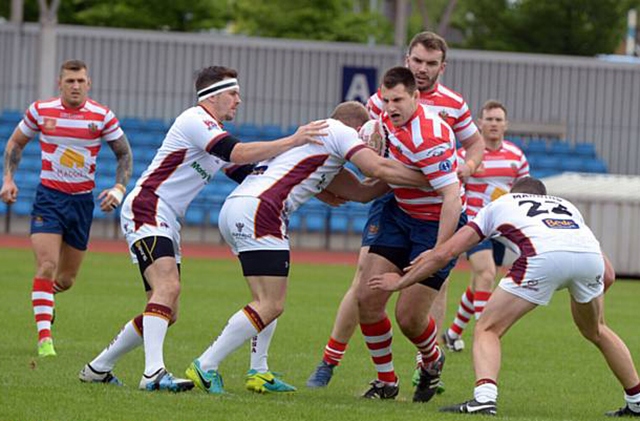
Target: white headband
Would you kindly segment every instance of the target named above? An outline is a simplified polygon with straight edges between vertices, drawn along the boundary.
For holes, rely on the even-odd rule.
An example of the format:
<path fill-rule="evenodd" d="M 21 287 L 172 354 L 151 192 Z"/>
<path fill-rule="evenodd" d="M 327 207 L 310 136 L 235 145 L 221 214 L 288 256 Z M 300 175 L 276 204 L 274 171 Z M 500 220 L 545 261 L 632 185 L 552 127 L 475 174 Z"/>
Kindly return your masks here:
<path fill-rule="evenodd" d="M 197 92 L 198 101 L 201 101 L 214 95 L 230 90 L 235 89 L 239 90 L 239 86 L 238 82 L 236 78 L 228 78 L 217 82 Z"/>

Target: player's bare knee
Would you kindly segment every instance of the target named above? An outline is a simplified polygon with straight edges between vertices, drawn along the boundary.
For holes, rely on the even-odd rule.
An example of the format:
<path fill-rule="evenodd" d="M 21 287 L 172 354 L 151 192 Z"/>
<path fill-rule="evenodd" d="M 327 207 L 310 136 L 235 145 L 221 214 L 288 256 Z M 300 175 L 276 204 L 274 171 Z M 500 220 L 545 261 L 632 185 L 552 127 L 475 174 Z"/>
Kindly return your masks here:
<path fill-rule="evenodd" d="M 591 325 L 579 324 L 578 328 L 581 333 L 586 339 L 595 344 L 599 344 L 602 338 L 602 325 L 600 324 Z"/>
<path fill-rule="evenodd" d="M 45 259 L 38 261 L 37 274 L 38 277 L 48 279 L 53 279 L 55 275 L 57 268 L 57 262 L 51 259 Z"/>
<path fill-rule="evenodd" d="M 58 287 L 60 292 L 66 291 L 68 290 L 74 285 L 75 281 L 75 274 L 71 275 L 72 274 L 61 273 L 63 274 L 58 274 L 55 279 L 55 281 Z"/>
<path fill-rule="evenodd" d="M 419 314 L 415 315 L 407 314 L 407 311 L 400 314 L 396 313 L 396 320 L 401 330 L 404 335 L 410 338 L 416 337 L 422 334 L 426 327 L 425 318 L 423 314 Z"/>

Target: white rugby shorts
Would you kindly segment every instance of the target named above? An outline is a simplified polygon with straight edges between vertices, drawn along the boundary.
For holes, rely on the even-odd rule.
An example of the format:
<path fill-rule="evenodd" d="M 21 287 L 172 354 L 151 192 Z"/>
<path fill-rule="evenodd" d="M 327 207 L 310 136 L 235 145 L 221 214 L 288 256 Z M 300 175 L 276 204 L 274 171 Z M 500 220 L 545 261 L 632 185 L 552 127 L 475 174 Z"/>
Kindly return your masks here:
<path fill-rule="evenodd" d="M 128 244 L 130 253 L 133 263 L 138 264 L 135 254 L 130 251 L 135 242 L 143 238 L 158 236 L 167 237 L 172 241 L 174 248 L 174 254 L 176 259 L 176 263 L 180 264 L 181 260 L 180 237 L 180 232 L 181 226 L 171 208 L 161 200 L 158 200 L 156 209 L 155 220 L 155 226 L 146 223 L 136 227 L 132 210 L 132 204 L 133 198 L 130 194 L 125 200 L 122 206 L 120 219 L 121 229 Z"/>
<path fill-rule="evenodd" d="M 527 258 L 525 266 L 516 261 L 510 271 L 499 283 L 499 287 L 508 292 L 537 305 L 548 305 L 554 292 L 561 289 L 568 288 L 571 295 L 577 303 L 587 303 L 603 293 L 604 289 L 603 279 L 604 275 L 604 261 L 601 253 L 588 253 L 557 251 L 553 251 Z M 524 270 L 524 277 L 519 283 L 513 280 L 520 278 L 515 272 Z"/>
<path fill-rule="evenodd" d="M 290 248 L 286 225 L 281 217 L 281 211 L 271 206 L 267 203 L 255 197 L 238 196 L 227 198 L 222 207 L 219 217 L 219 228 L 222 235 L 231 248 L 234 254 L 247 251 L 274 250 L 289 250 Z"/>

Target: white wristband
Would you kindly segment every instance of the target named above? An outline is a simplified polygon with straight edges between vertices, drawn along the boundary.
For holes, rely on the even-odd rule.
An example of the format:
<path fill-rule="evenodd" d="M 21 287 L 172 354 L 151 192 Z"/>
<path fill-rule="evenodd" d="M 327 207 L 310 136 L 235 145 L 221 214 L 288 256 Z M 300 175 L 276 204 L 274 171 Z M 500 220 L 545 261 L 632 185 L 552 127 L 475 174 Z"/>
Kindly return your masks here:
<path fill-rule="evenodd" d="M 124 197 L 124 194 L 122 190 L 118 188 L 115 187 L 111 189 L 110 190 L 108 194 L 115 198 L 117 201 L 118 206 L 122 201 Z"/>

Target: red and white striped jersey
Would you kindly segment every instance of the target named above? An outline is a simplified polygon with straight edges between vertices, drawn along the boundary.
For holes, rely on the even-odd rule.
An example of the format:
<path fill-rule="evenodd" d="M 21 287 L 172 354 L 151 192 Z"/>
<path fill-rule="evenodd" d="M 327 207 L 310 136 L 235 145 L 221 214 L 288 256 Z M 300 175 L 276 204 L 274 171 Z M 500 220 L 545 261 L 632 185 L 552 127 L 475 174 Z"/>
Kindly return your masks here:
<path fill-rule="evenodd" d="M 413 169 L 421 171 L 429 182 L 430 186 L 420 188 L 392 185 L 396 200 L 400 208 L 414 218 L 425 220 L 439 221 L 442 204 L 442 198 L 436 190 L 454 183 L 461 185 L 456 173 L 457 165 L 456 143 L 454 133 L 450 126 L 437 115 L 429 111 L 428 107 L 419 105 L 416 111 L 409 121 L 401 127 L 395 127 L 386 113 L 382 116 L 382 122 L 385 126 L 388 133 L 389 149 L 389 158 L 396 160 Z"/>
<path fill-rule="evenodd" d="M 485 149 L 482 163 L 474 174 L 468 178 L 465 186 L 467 199 L 467 213 L 469 217 L 474 217 L 482 207 L 508 192 L 515 181 L 529 175 L 529 164 L 523 151 L 511 142 L 505 140 L 499 149 L 495 150 Z M 458 154 L 463 161 L 466 154 L 466 150 L 458 150 Z"/>
<path fill-rule="evenodd" d="M 68 108 L 63 105 L 61 98 L 57 97 L 47 100 L 36 101 L 30 105 L 18 126 L 21 132 L 30 139 L 40 133 L 41 156 L 42 160 L 41 183 L 45 186 L 65 193 L 74 194 L 91 192 L 95 186 L 96 157 L 101 147 L 101 138 L 108 142 L 120 138 L 123 134 L 116 116 L 107 107 L 89 99 L 77 109 Z"/>
<path fill-rule="evenodd" d="M 438 83 L 433 90 L 426 92 L 420 92 L 419 102 L 424 105 L 428 106 L 431 112 L 435 113 L 446 122 L 453 130 L 457 139 L 462 142 L 474 135 L 478 130 L 474 122 L 470 111 L 464 99 L 461 95 Z M 380 88 L 376 93 L 370 97 L 367 103 L 367 108 L 372 119 L 378 119 L 383 111 L 383 103 Z"/>
<path fill-rule="evenodd" d="M 122 212 L 133 212 L 131 217 L 136 223 L 136 229 L 143 224 L 155 225 L 158 199 L 162 201 L 170 207 L 178 218 L 184 217 L 187 208 L 197 195 L 220 169 L 231 167 L 231 164 L 208 153 L 215 144 L 229 135 L 222 127 L 220 123 L 201 106 L 193 106 L 178 116 L 166 135 L 151 163 L 136 182 L 136 186 L 126 198 Z"/>
<path fill-rule="evenodd" d="M 328 119 L 327 136 L 320 137 L 322 144 L 306 144 L 292 149 L 269 160 L 260 162 L 249 176 L 231 193 L 228 197 L 251 197 L 258 198 L 272 206 L 281 214 L 286 217 L 307 201 L 325 188 L 334 178 L 353 154 L 362 149 L 367 147 L 359 137 L 357 131 L 337 120 Z"/>

